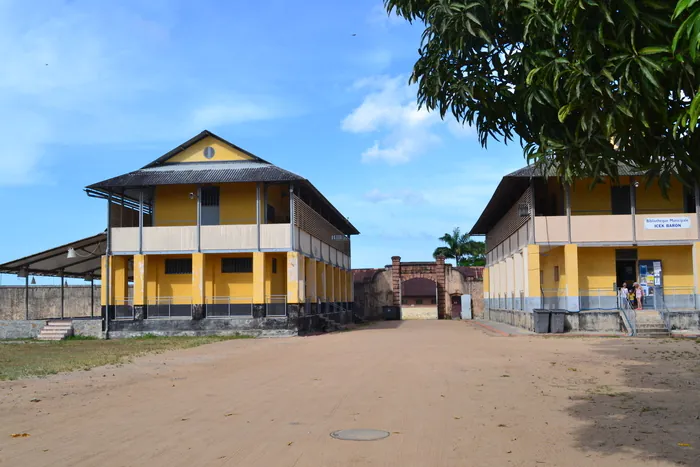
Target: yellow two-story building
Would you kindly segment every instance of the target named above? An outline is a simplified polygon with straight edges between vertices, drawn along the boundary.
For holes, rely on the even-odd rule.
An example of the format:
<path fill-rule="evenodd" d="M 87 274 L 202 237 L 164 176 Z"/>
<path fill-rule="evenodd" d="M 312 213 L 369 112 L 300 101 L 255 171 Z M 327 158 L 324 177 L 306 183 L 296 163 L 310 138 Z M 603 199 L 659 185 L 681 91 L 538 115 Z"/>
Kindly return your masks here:
<path fill-rule="evenodd" d="M 578 181 L 571 186 L 564 185 L 554 176 L 544 176 L 533 167 L 527 167 L 504 176 L 470 234 L 487 236 L 487 268 L 484 274 L 485 307 L 492 310 L 508 310 L 508 319 L 526 327 L 531 327 L 533 309 L 557 309 L 572 312 L 601 312 L 618 310 L 622 302 L 619 287 L 639 283 L 644 291 L 643 308 L 664 313 L 692 313 L 697 321 L 700 281 L 700 243 L 698 215 L 698 189 L 686 187 L 674 179 L 665 197 L 655 180 L 648 183 L 642 173 L 624 168 L 616 183 L 607 178 L 594 183 L 592 179 Z"/>
<path fill-rule="evenodd" d="M 150 332 L 166 334 L 233 331 L 249 329 L 265 330 L 308 331 L 326 327 L 329 322 L 349 322 L 353 300 L 352 291 L 350 236 L 360 233 L 307 179 L 272 164 L 209 132 L 205 131 L 140 169 L 86 187 L 88 195 L 108 200 L 107 252 L 102 258 L 102 303 L 106 326 L 113 336 Z"/>

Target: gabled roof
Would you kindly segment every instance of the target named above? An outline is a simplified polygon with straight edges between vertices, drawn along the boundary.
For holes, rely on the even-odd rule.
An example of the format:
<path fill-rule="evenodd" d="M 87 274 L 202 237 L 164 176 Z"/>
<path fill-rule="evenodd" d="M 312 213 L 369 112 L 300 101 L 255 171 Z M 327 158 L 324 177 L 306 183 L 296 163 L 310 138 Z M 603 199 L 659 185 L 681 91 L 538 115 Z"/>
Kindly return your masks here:
<path fill-rule="evenodd" d="M 238 151 L 243 153 L 252 158 L 252 160 L 265 163 L 268 162 L 226 140 L 207 130 L 205 130 L 194 137 L 163 155 L 157 159 L 143 167 L 142 169 L 145 169 L 163 165 L 167 161 L 179 153 L 208 137 L 214 138 Z"/>

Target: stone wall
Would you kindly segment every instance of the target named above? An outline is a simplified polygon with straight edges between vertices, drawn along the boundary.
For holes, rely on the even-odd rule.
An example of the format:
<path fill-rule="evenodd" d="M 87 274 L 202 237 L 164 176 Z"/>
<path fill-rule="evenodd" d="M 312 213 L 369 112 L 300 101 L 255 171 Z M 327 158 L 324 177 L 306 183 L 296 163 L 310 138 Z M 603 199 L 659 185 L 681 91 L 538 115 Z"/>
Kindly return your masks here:
<path fill-rule="evenodd" d="M 153 319 L 121 321 L 110 321 L 109 338 L 120 338 L 137 337 L 149 334 L 160 336 L 194 336 L 217 335 L 248 335 L 257 337 L 288 336 L 297 335 L 296 325 L 290 328 L 287 317 L 277 318 L 259 318 L 242 317 L 238 318 L 204 319 L 200 320 L 182 319 Z"/>
<path fill-rule="evenodd" d="M 0 320 L 0 339 L 19 339 L 36 338 L 42 328 L 46 325 L 46 321 L 40 320 L 33 320 L 29 321 L 21 320 Z"/>
<path fill-rule="evenodd" d="M 672 312 L 674 311 L 668 313 L 670 323 L 672 330 L 692 330 L 690 331 L 700 330 L 700 312 L 696 311 L 688 312 Z"/>
<path fill-rule="evenodd" d="M 601 333 L 626 332 L 620 313 L 616 311 L 592 311 L 590 312 L 584 312 L 566 313 L 565 332 L 592 332 Z M 495 309 L 487 309 L 484 314 L 484 319 L 503 323 L 533 331 L 534 331 L 534 313 L 526 311 Z"/>
<path fill-rule="evenodd" d="M 61 318 L 61 286 L 37 286 L 29 286 L 29 320 L 57 318 Z M 64 291 L 64 317 L 91 317 L 91 292 L 94 297 L 94 305 L 92 309 L 94 316 L 100 316 L 100 287 L 95 285 L 93 293 L 89 285 L 85 286 L 65 286 Z M 0 320 L 25 320 L 26 316 L 25 286 L 0 286 Z"/>
<path fill-rule="evenodd" d="M 90 337 L 94 337 L 100 339 L 104 338 L 104 334 L 102 330 L 102 320 L 98 318 L 99 319 L 77 319 L 72 321 L 73 331 L 74 335 L 79 336 Z"/>

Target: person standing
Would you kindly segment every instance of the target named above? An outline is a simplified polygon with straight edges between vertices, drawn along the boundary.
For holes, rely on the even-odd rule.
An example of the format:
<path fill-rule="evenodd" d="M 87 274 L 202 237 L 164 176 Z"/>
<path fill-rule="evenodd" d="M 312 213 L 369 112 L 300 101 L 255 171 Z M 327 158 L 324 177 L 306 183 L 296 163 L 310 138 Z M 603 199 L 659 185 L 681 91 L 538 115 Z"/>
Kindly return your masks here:
<path fill-rule="evenodd" d="M 634 286 L 635 290 L 635 292 L 636 310 L 640 311 L 643 307 L 643 294 L 644 296 L 643 290 L 639 284 L 635 282 Z"/>

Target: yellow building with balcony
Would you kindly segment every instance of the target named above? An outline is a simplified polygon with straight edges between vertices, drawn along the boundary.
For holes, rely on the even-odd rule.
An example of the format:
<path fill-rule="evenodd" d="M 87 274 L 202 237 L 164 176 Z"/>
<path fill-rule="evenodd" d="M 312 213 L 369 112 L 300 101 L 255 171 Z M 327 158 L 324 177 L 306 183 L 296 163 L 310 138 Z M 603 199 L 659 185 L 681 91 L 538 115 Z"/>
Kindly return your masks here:
<path fill-rule="evenodd" d="M 470 234 L 486 236 L 487 266 L 484 276 L 485 307 L 523 327 L 532 328 L 532 310 L 537 309 L 556 309 L 580 314 L 582 320 L 595 321 L 594 313 L 617 312 L 628 305 L 620 299 L 620 288 L 625 281 L 629 286 L 638 281 L 645 293 L 641 306 L 646 310 L 658 312 L 669 328 L 698 328 L 700 243 L 698 215 L 698 188 L 689 189 L 674 179 L 667 194 L 663 195 L 655 180 L 648 184 L 644 174 L 624 168 L 617 183 L 607 178 L 594 184 L 592 180 L 581 180 L 568 187 L 553 176 L 543 176 L 533 167 L 527 167 L 504 176 Z"/>
<path fill-rule="evenodd" d="M 88 195 L 108 200 L 107 246 L 100 270 L 102 278 L 101 299 L 107 330 L 115 337 L 148 332 L 164 334 L 183 334 L 253 330 L 292 333 L 326 329 L 351 320 L 352 286 L 350 236 L 360 233 L 308 180 L 263 160 L 208 131 L 204 131 L 141 169 L 90 185 L 86 189 Z"/>

